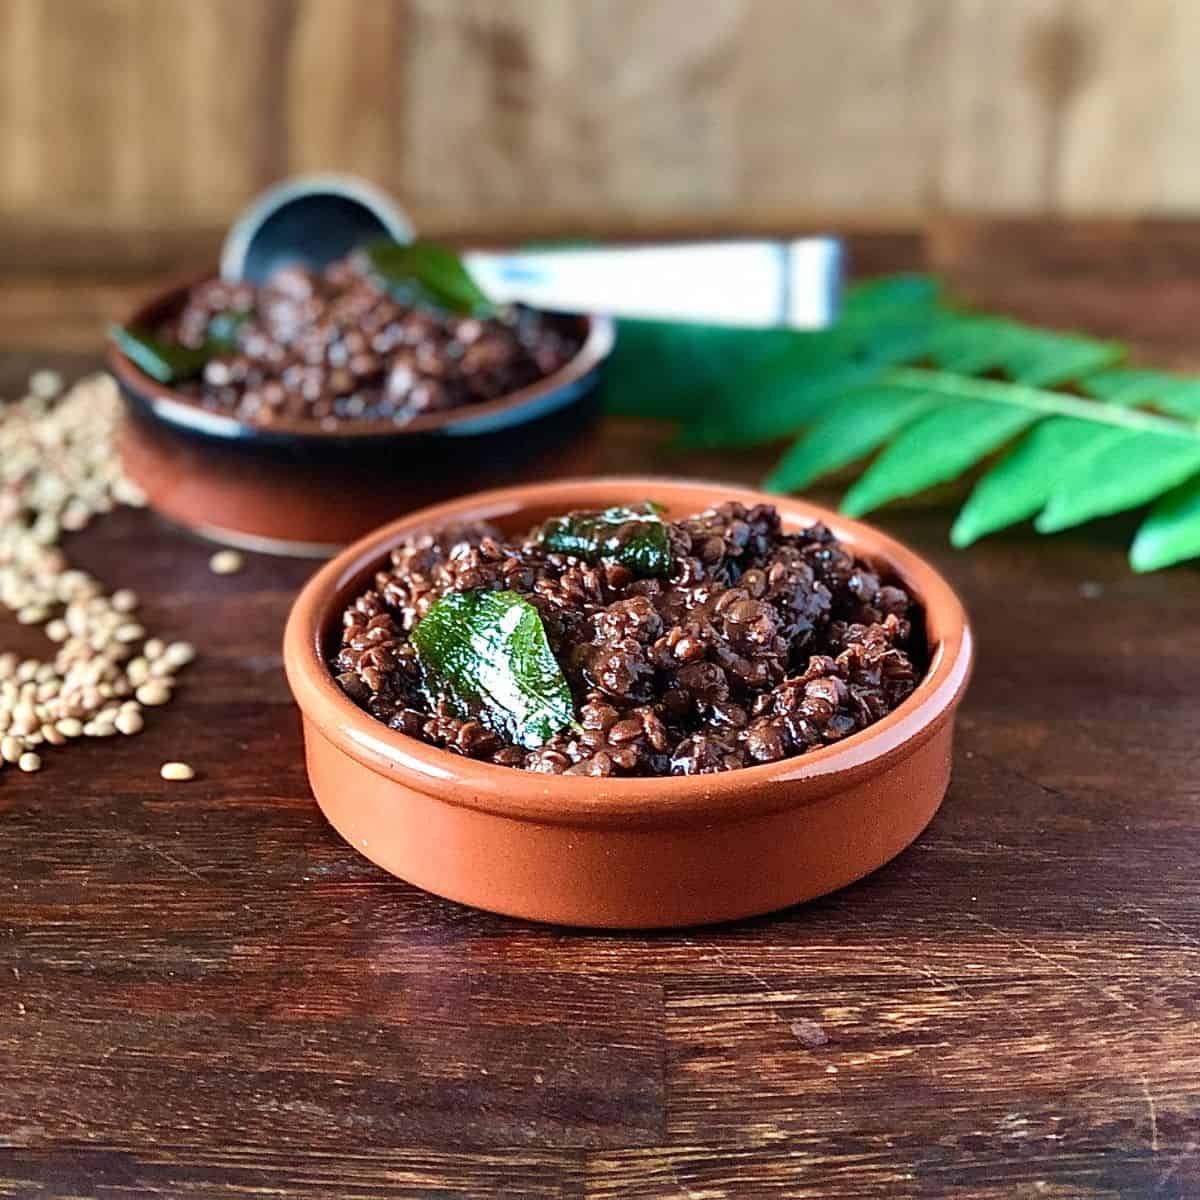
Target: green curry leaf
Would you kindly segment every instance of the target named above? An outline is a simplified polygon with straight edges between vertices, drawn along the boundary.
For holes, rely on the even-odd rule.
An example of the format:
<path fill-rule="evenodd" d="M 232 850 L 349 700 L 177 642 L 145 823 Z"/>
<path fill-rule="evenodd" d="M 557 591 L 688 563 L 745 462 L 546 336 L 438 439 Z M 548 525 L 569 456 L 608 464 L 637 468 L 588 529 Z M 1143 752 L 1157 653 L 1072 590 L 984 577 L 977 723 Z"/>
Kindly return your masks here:
<path fill-rule="evenodd" d="M 194 348 L 164 341 L 114 324 L 110 329 L 110 339 L 138 368 L 161 383 L 169 385 L 199 375 L 214 353 L 207 345 Z"/>
<path fill-rule="evenodd" d="M 679 427 L 675 445 L 729 451 L 790 436 L 795 439 L 765 480 L 770 490 L 793 491 L 859 461 L 866 465 L 842 501 L 844 511 L 859 514 L 983 469 L 950 534 L 958 547 L 1032 517 L 1036 531 L 1048 533 L 1157 501 L 1138 533 L 1130 555 L 1133 568 L 1144 572 L 1200 555 L 1200 380 L 1126 363 L 1126 348 L 1114 341 L 1038 328 L 1013 319 L 965 310 L 929 276 L 895 276 L 849 287 L 838 323 L 818 332 L 744 331 L 718 339 L 690 330 L 696 352 L 680 372 L 675 365 L 679 339 L 668 325 L 644 328 L 618 380 L 625 393 L 608 404 L 617 413 L 669 420 Z"/>
<path fill-rule="evenodd" d="M 546 549 L 572 555 L 593 563 L 606 559 L 618 561 L 639 576 L 665 578 L 671 573 L 672 557 L 668 530 L 655 505 L 648 504 L 640 508 L 616 506 L 600 511 L 573 513 L 548 519 L 539 531 L 538 540 Z"/>
<path fill-rule="evenodd" d="M 482 316 L 494 313 L 494 306 L 469 273 L 456 253 L 444 245 L 424 240 L 405 243 L 385 239 L 370 243 L 364 249 L 373 272 L 392 290 L 405 299 L 446 309 L 459 314 Z"/>
<path fill-rule="evenodd" d="M 199 375 L 209 361 L 233 350 L 236 346 L 239 332 L 243 324 L 252 317 L 253 312 L 218 313 L 210 322 L 207 338 L 200 347 L 192 347 L 166 341 L 145 333 L 114 325 L 110 328 L 110 338 L 122 352 L 144 372 L 164 384 L 173 384 Z"/>
<path fill-rule="evenodd" d="M 512 591 L 449 592 L 437 600 L 410 634 L 425 676 L 425 687 L 432 701 L 444 699 L 459 718 L 477 720 L 513 744 L 534 750 L 574 721 L 574 705 L 569 686 L 552 651 L 538 611 L 529 602 Z"/>

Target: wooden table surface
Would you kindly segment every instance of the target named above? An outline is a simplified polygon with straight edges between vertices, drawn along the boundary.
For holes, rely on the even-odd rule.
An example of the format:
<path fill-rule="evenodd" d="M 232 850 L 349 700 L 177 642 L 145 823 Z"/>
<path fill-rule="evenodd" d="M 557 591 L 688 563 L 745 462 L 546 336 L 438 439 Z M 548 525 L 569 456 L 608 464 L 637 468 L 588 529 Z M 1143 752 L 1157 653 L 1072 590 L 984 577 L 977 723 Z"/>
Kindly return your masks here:
<path fill-rule="evenodd" d="M 280 672 L 280 625 L 308 564 L 256 556 L 241 574 L 218 579 L 206 567 L 210 549 L 139 511 L 107 517 L 67 544 L 73 558 L 111 583 L 139 589 L 151 627 L 196 641 L 203 655 L 140 738 L 91 742 L 50 754 L 41 774 L 0 777 L 0 1196 L 204 1197 L 467 1196 L 563 1197 L 1200 1196 L 1200 771 L 1197 767 L 1200 571 L 1132 576 L 1122 556 L 1130 525 L 1119 521 L 1044 540 L 1019 530 L 960 555 L 947 548 L 948 508 L 937 504 L 883 513 L 878 522 L 931 557 L 963 593 L 980 635 L 979 669 L 962 711 L 951 792 L 929 830 L 899 859 L 845 892 L 778 915 L 721 928 L 638 936 L 569 932 L 486 915 L 420 893 L 362 860 L 325 825 L 306 788 L 298 723 Z M 1131 337 L 1150 360 L 1200 366 L 1200 233 L 1193 228 L 960 226 L 917 236 L 856 238 L 857 261 L 868 270 L 933 261 L 972 295 L 1029 317 Z M 609 423 L 603 436 L 607 466 L 756 478 L 762 459 L 666 460 L 632 423 Z M 46 350 L 3 358 L 4 392 L 36 361 L 82 368 L 51 319 L 19 337 Z M 162 783 L 157 766 L 173 757 L 191 761 L 200 777 L 186 786 Z M 65 307 L 88 312 L 88 291 L 63 289 Z"/>

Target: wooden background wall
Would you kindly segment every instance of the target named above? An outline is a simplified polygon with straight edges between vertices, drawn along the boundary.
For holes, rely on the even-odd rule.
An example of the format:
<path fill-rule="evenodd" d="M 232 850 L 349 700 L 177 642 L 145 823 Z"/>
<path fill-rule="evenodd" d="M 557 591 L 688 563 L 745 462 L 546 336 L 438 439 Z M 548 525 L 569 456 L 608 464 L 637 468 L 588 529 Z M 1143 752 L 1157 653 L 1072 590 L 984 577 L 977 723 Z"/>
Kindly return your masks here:
<path fill-rule="evenodd" d="M 209 249 L 231 216 L 256 189 L 289 172 L 330 167 L 369 176 L 399 195 L 424 231 L 443 234 L 610 233 L 803 227 L 831 220 L 904 226 L 943 212 L 1174 214 L 1200 210 L 1200 3 L 1195 0 L 23 0 L 0 0 L 0 269 L 148 267 Z"/>

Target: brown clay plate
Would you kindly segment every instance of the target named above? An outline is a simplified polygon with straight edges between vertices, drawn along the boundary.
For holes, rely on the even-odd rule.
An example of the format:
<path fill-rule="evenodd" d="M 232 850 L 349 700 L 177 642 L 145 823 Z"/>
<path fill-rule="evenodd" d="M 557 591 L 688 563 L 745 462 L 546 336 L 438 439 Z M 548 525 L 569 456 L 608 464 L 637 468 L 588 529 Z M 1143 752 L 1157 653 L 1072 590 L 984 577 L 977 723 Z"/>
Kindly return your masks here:
<path fill-rule="evenodd" d="M 973 665 L 972 638 L 961 603 L 941 576 L 914 552 L 872 528 L 805 502 L 716 484 L 647 478 L 595 478 L 535 484 L 482 493 L 401 518 L 355 544 L 321 569 L 300 593 L 289 619 L 284 642 L 285 669 L 302 714 L 309 779 L 324 814 L 348 842 L 386 870 L 439 895 L 497 912 L 567 925 L 646 928 L 708 923 L 772 911 L 844 886 L 876 869 L 907 847 L 932 819 L 949 785 L 954 716 Z M 679 517 L 727 500 L 776 504 L 789 528 L 824 520 L 855 552 L 909 589 L 924 607 L 930 666 L 911 697 L 878 723 L 838 744 L 788 760 L 715 775 L 647 779 L 544 776 L 466 759 L 392 731 L 353 704 L 336 685 L 323 659 L 342 610 L 403 535 L 455 521 L 489 520 L 516 532 L 565 510 L 641 502 L 650 497 Z"/>

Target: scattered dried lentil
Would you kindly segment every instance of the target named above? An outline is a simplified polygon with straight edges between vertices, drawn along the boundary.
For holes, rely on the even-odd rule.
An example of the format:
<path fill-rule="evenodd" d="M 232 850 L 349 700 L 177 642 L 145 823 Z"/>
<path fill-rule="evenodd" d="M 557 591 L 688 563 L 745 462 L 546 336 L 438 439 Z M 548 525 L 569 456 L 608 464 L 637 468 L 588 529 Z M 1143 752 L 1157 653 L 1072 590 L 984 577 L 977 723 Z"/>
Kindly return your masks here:
<path fill-rule="evenodd" d="M 210 570 L 217 575 L 227 575 L 236 573 L 241 570 L 244 564 L 244 557 L 236 550 L 223 550 L 214 553 L 209 562 Z"/>
<path fill-rule="evenodd" d="M 164 653 L 164 657 L 168 665 L 173 668 L 177 668 L 187 665 L 195 659 L 195 649 L 189 642 L 175 642 L 168 646 Z"/>
<path fill-rule="evenodd" d="M 63 389 L 63 380 L 59 373 L 51 369 L 41 369 L 33 373 L 29 381 L 29 390 L 31 394 L 39 398 L 48 399 L 57 396 Z"/>
<path fill-rule="evenodd" d="M 171 689 L 166 681 L 155 679 L 147 682 L 138 687 L 135 693 L 137 701 L 143 705 L 152 707 L 166 704 L 171 697 Z"/>
<path fill-rule="evenodd" d="M 122 710 L 115 719 L 115 728 L 124 735 L 134 735 L 142 731 L 144 727 L 144 720 L 138 711 Z"/>
<path fill-rule="evenodd" d="M 139 606 L 139 599 L 136 593 L 130 589 L 120 589 L 113 593 L 110 602 L 114 611 L 124 614 L 133 612 Z"/>
<path fill-rule="evenodd" d="M 30 747 L 63 744 L 86 734 L 99 737 L 138 732 L 144 723 L 138 704 L 128 698 L 150 679 L 150 660 L 165 653 L 166 642 L 154 637 L 138 649 L 146 629 L 129 615 L 140 606 L 136 593 L 125 587 L 107 596 L 100 582 L 86 572 L 72 567 L 57 544 L 63 532 L 83 530 L 95 515 L 112 511 L 118 505 L 143 506 L 145 497 L 121 475 L 114 439 L 122 407 L 114 383 L 104 375 L 84 379 L 64 394 L 61 377 L 49 370 L 35 373 L 23 398 L 0 408 L 0 603 L 26 624 L 41 624 L 55 651 L 48 661 L 0 652 L 0 758 L 30 772 L 41 768 L 41 758 Z M 171 677 L 150 683 L 154 703 L 164 703 L 171 697 Z M 175 643 L 191 653 L 176 651 L 167 665 L 169 674 L 195 657 L 188 643 Z"/>

